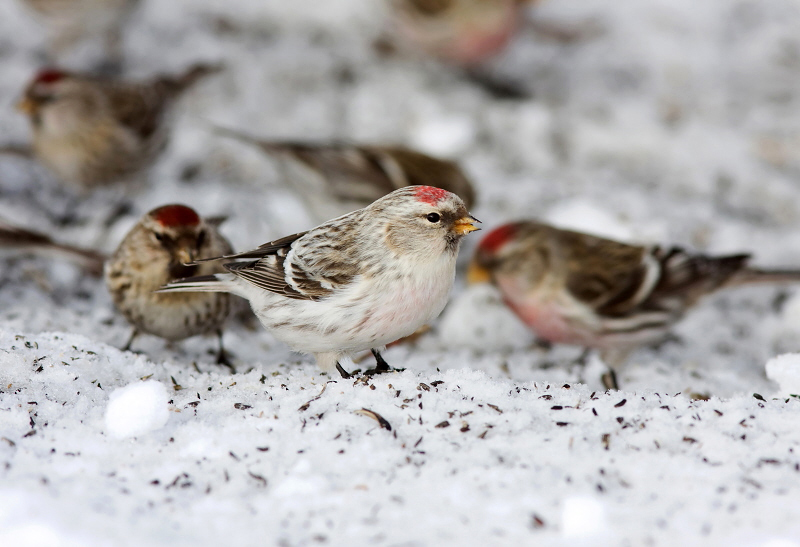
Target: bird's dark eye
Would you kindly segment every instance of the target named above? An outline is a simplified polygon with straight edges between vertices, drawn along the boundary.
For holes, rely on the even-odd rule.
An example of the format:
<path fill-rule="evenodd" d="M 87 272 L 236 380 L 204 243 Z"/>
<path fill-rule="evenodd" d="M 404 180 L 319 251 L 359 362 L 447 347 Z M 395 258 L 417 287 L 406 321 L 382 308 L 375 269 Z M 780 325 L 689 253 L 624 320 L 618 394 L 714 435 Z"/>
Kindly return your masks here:
<path fill-rule="evenodd" d="M 436 223 L 440 221 L 441 218 L 439 214 L 434 212 L 435 213 L 429 213 L 426 217 L 428 221 L 432 223 Z"/>
<path fill-rule="evenodd" d="M 162 234 L 155 232 L 157 233 L 154 233 L 155 238 L 159 241 L 164 241 L 165 238 L 164 237 Z"/>
<path fill-rule="evenodd" d="M 205 230 L 201 230 L 198 235 L 197 237 L 197 241 L 196 243 L 198 248 L 202 247 L 203 243 L 205 242 L 206 236 L 206 232 Z"/>

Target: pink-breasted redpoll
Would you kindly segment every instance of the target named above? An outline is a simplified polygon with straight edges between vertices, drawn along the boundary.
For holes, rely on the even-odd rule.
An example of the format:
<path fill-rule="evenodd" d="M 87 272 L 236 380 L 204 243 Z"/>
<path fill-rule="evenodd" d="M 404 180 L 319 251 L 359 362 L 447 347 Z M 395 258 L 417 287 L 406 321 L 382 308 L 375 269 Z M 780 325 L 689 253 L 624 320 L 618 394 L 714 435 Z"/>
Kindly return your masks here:
<path fill-rule="evenodd" d="M 124 349 L 129 349 L 135 337 L 141 332 L 151 334 L 173 342 L 201 334 L 216 333 L 219 338 L 218 363 L 229 365 L 222 344 L 222 328 L 231 308 L 230 296 L 226 294 L 154 292 L 171 281 L 195 275 L 208 275 L 225 270 L 217 263 L 188 264 L 195 260 L 212 257 L 231 252 L 231 246 L 213 223 L 203 219 L 192 209 L 183 205 L 172 204 L 157 208 L 144 215 L 125 237 L 105 266 L 105 281 L 116 307 L 134 327 L 131 337 Z"/>
<path fill-rule="evenodd" d="M 349 377 L 339 362 L 341 358 L 370 348 L 378 361 L 376 372 L 390 370 L 378 353 L 386 344 L 411 334 L 437 316 L 444 307 L 454 280 L 457 253 L 463 236 L 477 229 L 462 200 L 453 193 L 427 186 L 412 186 L 397 190 L 366 207 L 327 222 L 311 230 L 267 243 L 254 250 L 218 258 L 235 261 L 222 263 L 230 273 L 190 278 L 169 284 L 163 290 L 164 294 L 189 291 L 229 292 L 247 299 L 262 324 L 278 338 L 297 351 L 314 355 L 320 368 L 327 373 L 337 369 L 343 377 Z"/>
<path fill-rule="evenodd" d="M 748 267 L 749 254 L 742 254 L 716 257 L 689 253 L 677 247 L 667 248 L 631 245 L 578 232 L 560 229 L 533 221 L 521 221 L 502 226 L 492 231 L 481 241 L 470 266 L 468 277 L 471 282 L 490 281 L 499 288 L 506 303 L 525 324 L 543 341 L 600 349 L 605 353 L 607 364 L 614 365 L 635 347 L 660 342 L 667 338 L 670 328 L 703 297 L 719 289 L 752 283 L 800 282 L 800 270 L 772 271 Z"/>
<path fill-rule="evenodd" d="M 50 35 L 49 54 L 53 60 L 84 38 L 98 36 L 102 38 L 104 49 L 110 63 L 115 64 L 122 60 L 121 41 L 122 27 L 141 0 L 22 0 L 22 3 L 29 7 L 48 28 Z"/>
<path fill-rule="evenodd" d="M 106 259 L 105 255 L 96 251 L 66 244 L 55 241 L 48 235 L 12 225 L 0 219 L 0 251 L 10 251 L 16 254 L 31 254 L 63 258 L 77 264 L 91 275 L 100 276 L 103 271 L 103 266 Z"/>
<path fill-rule="evenodd" d="M 176 99 L 203 76 L 219 70 L 219 66 L 199 64 L 176 76 L 164 76 L 141 82 L 130 82 L 100 78 L 53 69 L 41 71 L 27 87 L 18 108 L 29 116 L 33 136 L 32 147 L 33 155 L 62 180 L 85 191 L 95 187 L 132 179 L 151 166 L 166 144 L 168 135 L 168 118 Z"/>
<path fill-rule="evenodd" d="M 525 0 L 392 0 L 391 5 L 400 37 L 427 53 L 454 64 L 462 66 L 474 66 L 501 52 L 508 44 L 522 21 Z"/>
<path fill-rule="evenodd" d="M 433 157 L 401 146 L 355 145 L 340 143 L 322 143 L 264 140 L 226 129 L 218 128 L 219 132 L 258 147 L 284 163 L 285 171 L 285 181 L 304 203 L 318 223 L 364 207 L 395 190 L 407 186 L 434 186 L 456 194 L 462 199 L 468 210 L 475 205 L 475 192 L 472 184 L 464 172 L 456 162 Z"/>

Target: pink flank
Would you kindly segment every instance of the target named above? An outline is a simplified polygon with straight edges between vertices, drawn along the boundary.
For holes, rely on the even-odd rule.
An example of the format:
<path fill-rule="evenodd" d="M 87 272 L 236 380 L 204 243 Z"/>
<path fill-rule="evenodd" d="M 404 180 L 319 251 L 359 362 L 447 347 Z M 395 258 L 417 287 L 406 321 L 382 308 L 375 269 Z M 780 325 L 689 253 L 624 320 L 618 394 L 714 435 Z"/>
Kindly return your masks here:
<path fill-rule="evenodd" d="M 439 188 L 428 186 L 421 186 L 415 191 L 415 196 L 418 201 L 435 206 L 440 200 L 447 198 L 450 194 L 450 192 Z"/>
<path fill-rule="evenodd" d="M 200 219 L 197 213 L 191 208 L 181 205 L 167 205 L 159 208 L 152 212 L 153 218 L 163 226 L 167 227 L 190 226 L 200 224 Z"/>

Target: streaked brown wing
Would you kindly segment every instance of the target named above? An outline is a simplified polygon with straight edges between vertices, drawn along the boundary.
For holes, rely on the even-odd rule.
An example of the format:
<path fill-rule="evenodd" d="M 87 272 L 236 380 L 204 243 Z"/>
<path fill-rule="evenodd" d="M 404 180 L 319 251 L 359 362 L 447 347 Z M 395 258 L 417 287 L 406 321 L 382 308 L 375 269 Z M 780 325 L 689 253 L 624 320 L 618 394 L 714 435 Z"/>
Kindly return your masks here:
<path fill-rule="evenodd" d="M 569 231 L 558 230 L 558 249 L 566 255 L 562 257 L 567 270 L 566 288 L 579 300 L 593 307 L 599 314 L 617 316 L 629 313 L 642 302 L 641 285 L 647 281 L 648 265 L 643 259 L 647 248 L 629 245 L 602 238 Z"/>

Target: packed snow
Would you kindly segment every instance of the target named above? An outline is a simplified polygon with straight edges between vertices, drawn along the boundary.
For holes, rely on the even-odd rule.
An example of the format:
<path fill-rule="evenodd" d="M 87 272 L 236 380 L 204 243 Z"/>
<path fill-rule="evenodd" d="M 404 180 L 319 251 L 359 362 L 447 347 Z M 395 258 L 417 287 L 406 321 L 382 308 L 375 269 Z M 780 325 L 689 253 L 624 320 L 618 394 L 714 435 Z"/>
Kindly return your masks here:
<path fill-rule="evenodd" d="M 599 378 L 606 367 L 595 354 L 580 362 L 580 348 L 540 345 L 489 286 L 465 287 L 460 275 L 451 303 L 429 333 L 385 352 L 387 361 L 404 372 L 346 380 L 321 374 L 311 359 L 293 353 L 245 316 L 233 318 L 225 336 L 237 373 L 214 364 L 216 339 L 199 337 L 175 344 L 143 335 L 129 352 L 120 351 L 130 333 L 100 281 L 65 263 L 15 256 L 0 261 L 0 546 L 210 545 L 642 545 L 799 546 L 800 538 L 800 311 L 800 292 L 792 287 L 759 287 L 725 291 L 704 301 L 675 328 L 675 340 L 635 352 L 618 374 L 622 391 L 604 391 Z M 0 157 L 0 218 L 110 253 L 143 212 L 167 202 L 184 202 L 206 215 L 229 215 L 221 230 L 242 250 L 309 227 L 312 220 L 282 182 L 276 165 L 256 151 L 213 134 L 215 124 L 266 136 L 407 144 L 461 161 L 479 187 L 479 203 L 473 212 L 488 228 L 511 219 L 535 217 L 563 226 L 636 242 L 678 244 L 709 253 L 751 251 L 758 265 L 800 267 L 800 84 L 800 4 L 793 0 L 551 0 L 530 8 L 531 18 L 585 31 L 577 41 L 561 44 L 528 29 L 486 69 L 525 88 L 528 99 L 500 100 L 455 71 L 411 52 L 381 53 L 374 45 L 387 29 L 385 6 L 373 0 L 170 0 L 145 0 L 126 33 L 127 73 L 134 78 L 179 69 L 197 60 L 224 60 L 226 71 L 202 83 L 181 102 L 171 146 L 152 174 L 149 186 L 132 196 L 109 190 L 78 200 L 40 168 L 16 157 Z M 41 62 L 44 35 L 38 23 L 15 0 L 0 3 L 0 134 L 6 143 L 28 139 L 27 121 L 10 107 Z M 71 52 L 65 63 L 79 69 L 96 61 L 88 44 Z M 461 254 L 463 267 L 481 232 L 469 235 Z M 132 203 L 131 211 L 107 225 L 121 201 Z M 371 356 L 344 368 L 370 368 Z"/>

